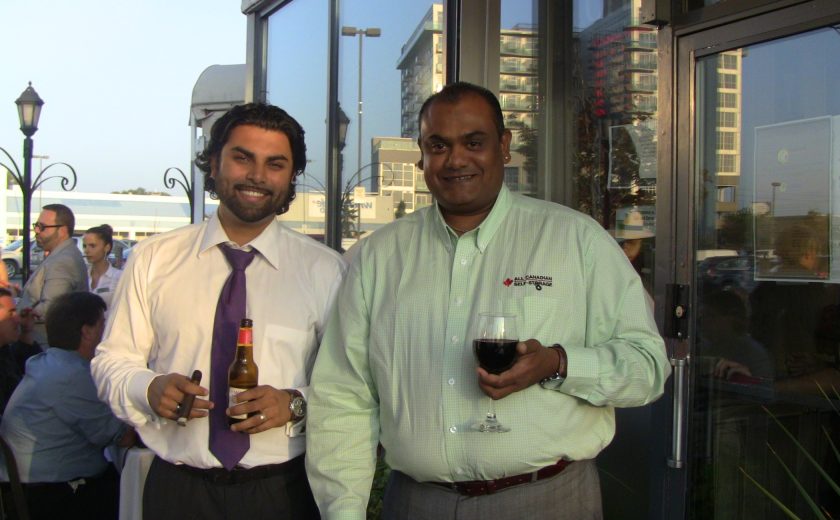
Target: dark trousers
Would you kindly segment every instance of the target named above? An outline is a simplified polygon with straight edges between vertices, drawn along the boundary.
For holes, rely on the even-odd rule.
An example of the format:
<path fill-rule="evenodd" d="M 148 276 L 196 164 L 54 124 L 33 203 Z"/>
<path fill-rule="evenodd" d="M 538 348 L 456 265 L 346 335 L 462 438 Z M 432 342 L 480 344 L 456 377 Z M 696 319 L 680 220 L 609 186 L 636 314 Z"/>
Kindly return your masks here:
<path fill-rule="evenodd" d="M 286 463 L 249 469 L 228 471 L 221 469 L 201 470 L 185 466 L 172 464 L 156 457 L 152 463 L 145 484 L 143 500 L 143 520 L 188 520 L 193 519 L 212 520 L 309 519 L 318 520 L 320 516 L 309 486 L 304 467 L 304 457 L 300 456 Z"/>
<path fill-rule="evenodd" d="M 118 515 L 118 504 L 119 482 L 117 473 L 113 467 L 109 465 L 107 470 L 101 475 L 84 479 L 84 482 L 78 481 L 75 489 L 68 483 L 38 483 L 22 484 L 31 520 L 52 520 L 56 519 L 79 520 L 116 520 Z M 2 484 L 2 500 L 7 512 L 14 507 L 9 484 Z M 17 511 L 8 513 L 10 518 L 19 518 Z"/>

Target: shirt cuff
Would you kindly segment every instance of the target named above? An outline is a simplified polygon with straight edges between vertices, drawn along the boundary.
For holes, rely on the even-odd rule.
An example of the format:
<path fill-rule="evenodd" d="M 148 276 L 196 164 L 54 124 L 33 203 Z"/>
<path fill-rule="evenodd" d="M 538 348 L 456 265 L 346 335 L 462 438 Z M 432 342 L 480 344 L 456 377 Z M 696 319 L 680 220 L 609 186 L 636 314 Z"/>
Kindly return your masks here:
<path fill-rule="evenodd" d="M 144 415 L 148 422 L 155 423 L 159 426 L 165 419 L 157 415 L 152 409 L 148 400 L 148 390 L 151 383 L 159 374 L 149 370 L 143 370 L 131 376 L 128 387 L 128 397 L 135 408 Z"/>
<path fill-rule="evenodd" d="M 597 354 L 593 349 L 581 348 L 572 348 L 564 345 L 567 360 L 566 375 L 565 382 L 556 389 L 560 391 L 574 396 L 583 397 L 589 394 L 592 387 L 598 381 L 599 365 Z"/>

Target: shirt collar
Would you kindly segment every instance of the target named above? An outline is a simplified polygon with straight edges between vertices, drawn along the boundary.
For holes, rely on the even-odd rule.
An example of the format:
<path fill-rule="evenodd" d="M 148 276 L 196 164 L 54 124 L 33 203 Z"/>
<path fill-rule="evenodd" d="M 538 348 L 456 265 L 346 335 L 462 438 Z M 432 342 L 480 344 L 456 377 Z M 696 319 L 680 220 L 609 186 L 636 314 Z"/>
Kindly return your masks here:
<path fill-rule="evenodd" d="M 477 248 L 483 253 L 489 243 L 501 224 L 508 212 L 512 204 L 510 190 L 503 183 L 492 208 L 490 212 L 484 220 L 475 229 L 463 234 L 461 237 L 475 237 Z M 447 225 L 440 211 L 439 205 L 435 202 L 435 210 L 430 212 L 432 216 L 437 222 L 437 228 L 448 249 L 459 239 L 458 235 L 451 227 Z"/>
<path fill-rule="evenodd" d="M 276 269 L 280 267 L 280 250 L 277 246 L 278 241 L 281 240 L 282 226 L 276 218 L 253 240 L 241 247 L 230 240 L 220 222 L 217 211 L 208 219 L 198 252 L 199 257 L 209 250 L 221 244 L 228 244 L 235 248 L 247 250 L 253 248 Z"/>

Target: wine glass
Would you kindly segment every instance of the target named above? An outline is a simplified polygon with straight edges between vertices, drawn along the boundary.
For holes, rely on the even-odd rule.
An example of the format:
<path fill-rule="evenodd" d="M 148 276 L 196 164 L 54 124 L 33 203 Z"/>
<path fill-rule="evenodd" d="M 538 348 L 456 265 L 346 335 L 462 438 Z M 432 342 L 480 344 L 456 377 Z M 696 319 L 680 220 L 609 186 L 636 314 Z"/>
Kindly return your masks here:
<path fill-rule="evenodd" d="M 516 360 L 516 348 L 518 341 L 518 334 L 516 326 L 516 316 L 512 314 L 487 312 L 479 314 L 478 324 L 473 342 L 473 351 L 480 367 L 492 374 L 499 374 L 511 368 Z M 485 418 L 472 426 L 472 430 L 488 433 L 503 433 L 511 430 L 499 422 L 496 417 L 493 400 L 489 398 L 489 409 Z"/>

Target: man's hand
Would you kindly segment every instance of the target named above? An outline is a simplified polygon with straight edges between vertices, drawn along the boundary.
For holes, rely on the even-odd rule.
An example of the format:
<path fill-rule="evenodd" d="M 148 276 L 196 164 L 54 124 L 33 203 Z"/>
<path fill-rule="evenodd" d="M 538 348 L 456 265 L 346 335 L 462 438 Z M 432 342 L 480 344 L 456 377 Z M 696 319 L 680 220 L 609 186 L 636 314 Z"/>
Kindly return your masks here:
<path fill-rule="evenodd" d="M 559 360 L 558 354 L 549 348 L 545 348 L 536 339 L 531 339 L 517 344 L 517 359 L 514 365 L 509 370 L 497 375 L 489 373 L 480 367 L 477 369 L 479 377 L 479 386 L 484 393 L 495 400 L 501 399 L 512 393 L 522 390 L 554 374 L 558 368 Z"/>
<path fill-rule="evenodd" d="M 33 332 L 36 320 L 42 319 L 32 308 L 24 308 L 19 312 L 20 322 L 20 334 L 19 341 L 26 344 L 32 344 L 34 340 L 33 337 Z"/>
<path fill-rule="evenodd" d="M 268 430 L 272 428 L 284 426 L 291 418 L 291 412 L 289 408 L 291 397 L 288 391 L 276 389 L 268 385 L 261 385 L 238 394 L 235 399 L 240 403 L 227 409 L 227 416 L 233 416 L 247 414 L 256 414 L 230 427 L 234 431 L 253 434 Z"/>
<path fill-rule="evenodd" d="M 721 358 L 716 362 L 713 372 L 713 376 L 716 378 L 728 380 L 735 374 L 739 374 L 750 377 L 752 376 L 750 369 L 746 366 L 740 363 L 725 358 Z"/>
<path fill-rule="evenodd" d="M 147 393 L 147 399 L 153 411 L 159 416 L 173 420 L 177 419 L 180 404 L 188 393 L 198 396 L 205 396 L 210 393 L 207 389 L 190 381 L 186 375 L 171 373 L 155 377 L 149 386 Z M 206 417 L 209 409 L 213 408 L 213 403 L 205 399 L 195 398 L 189 416 L 190 420 L 194 418 Z"/>

